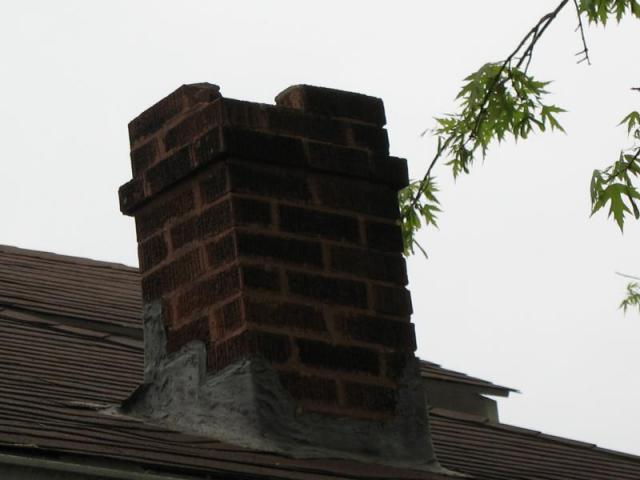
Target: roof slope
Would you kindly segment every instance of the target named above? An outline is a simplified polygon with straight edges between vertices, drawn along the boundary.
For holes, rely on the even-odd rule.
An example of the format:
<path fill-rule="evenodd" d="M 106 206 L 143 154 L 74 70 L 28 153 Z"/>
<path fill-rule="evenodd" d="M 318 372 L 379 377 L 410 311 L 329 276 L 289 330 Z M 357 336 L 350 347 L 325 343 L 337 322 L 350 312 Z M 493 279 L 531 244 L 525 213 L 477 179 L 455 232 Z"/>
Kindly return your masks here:
<path fill-rule="evenodd" d="M 140 383 L 143 358 L 138 314 L 140 307 L 137 272 L 134 268 L 43 253 L 0 247 L 0 398 L 0 449 L 41 454 L 50 453 L 107 458 L 133 462 L 155 469 L 216 473 L 222 476 L 265 476 L 296 479 L 361 478 L 439 478 L 438 476 L 344 461 L 296 460 L 270 454 L 252 452 L 218 442 L 166 430 L 134 419 L 100 414 L 97 407 L 123 400 Z M 436 452 L 444 466 L 487 480 L 581 480 L 640 479 L 640 458 L 505 425 L 492 425 L 432 410 L 432 428 Z M 484 382 L 498 389 L 503 388 L 484 381 L 442 369 L 434 364 L 425 364 L 425 373 L 447 377 L 447 381 Z"/>

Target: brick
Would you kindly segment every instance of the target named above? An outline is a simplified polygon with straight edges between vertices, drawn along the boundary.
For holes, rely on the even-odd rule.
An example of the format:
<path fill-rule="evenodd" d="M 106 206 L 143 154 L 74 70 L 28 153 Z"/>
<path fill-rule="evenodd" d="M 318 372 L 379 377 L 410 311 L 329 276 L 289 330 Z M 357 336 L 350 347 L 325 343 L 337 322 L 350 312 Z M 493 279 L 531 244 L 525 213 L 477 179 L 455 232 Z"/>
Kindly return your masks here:
<path fill-rule="evenodd" d="M 206 238 L 223 232 L 232 226 L 231 205 L 229 201 L 223 201 L 205 210 L 199 215 L 194 216 L 171 228 L 171 239 L 174 250 L 186 244 L 196 240 L 201 240 Z"/>
<path fill-rule="evenodd" d="M 170 120 L 194 104 L 200 102 L 212 101 L 220 96 L 218 86 L 204 83 L 199 84 L 183 85 L 166 97 L 161 100 L 145 111 L 129 123 L 129 132 L 130 142 L 133 147 L 141 138 L 150 134 L 158 130 L 162 127 Z"/>
<path fill-rule="evenodd" d="M 119 189 L 119 199 L 121 212 L 127 215 L 131 215 L 145 199 L 144 189 L 142 180 L 138 178 L 135 178 L 130 181 L 122 185 Z"/>
<path fill-rule="evenodd" d="M 353 146 L 368 150 L 378 155 L 389 156 L 389 142 L 387 132 L 385 129 L 363 124 L 351 124 L 351 131 Z"/>
<path fill-rule="evenodd" d="M 231 334 L 239 330 L 240 327 L 244 325 L 243 312 L 241 302 L 238 298 L 226 304 L 213 312 L 212 317 L 213 333 L 211 338 L 215 341 L 227 337 Z"/>
<path fill-rule="evenodd" d="M 218 163 L 207 170 L 199 184 L 200 191 L 202 200 L 204 204 L 208 204 L 218 200 L 229 191 L 229 185 L 227 173 L 229 169 L 225 163 Z"/>
<path fill-rule="evenodd" d="M 367 221 L 365 224 L 365 228 L 367 244 L 370 248 L 388 252 L 396 252 L 398 253 L 403 251 L 403 247 L 402 232 L 400 226 L 396 224 L 371 221 Z"/>
<path fill-rule="evenodd" d="M 330 370 L 378 375 L 380 371 L 380 365 L 378 354 L 373 350 L 361 347 L 347 346 L 339 346 L 333 345 L 320 341 L 304 339 L 297 339 L 297 344 L 299 352 L 299 358 L 302 363 L 312 367 Z"/>
<path fill-rule="evenodd" d="M 168 251 L 167 244 L 162 234 L 158 234 L 143 242 L 139 243 L 138 248 L 138 256 L 140 265 L 140 269 L 143 273 L 159 264 L 167 257 Z"/>
<path fill-rule="evenodd" d="M 302 172 L 279 168 L 274 166 L 267 167 L 255 164 L 232 162 L 229 166 L 231 187 L 234 192 L 248 193 L 260 195 L 281 200 L 310 201 L 311 195 L 308 183 L 308 175 Z"/>
<path fill-rule="evenodd" d="M 268 116 L 269 130 L 276 133 L 295 136 L 297 137 L 341 145 L 347 145 L 349 140 L 349 126 L 348 122 L 317 115 L 311 115 L 292 109 L 275 107 L 268 110 Z"/>
<path fill-rule="evenodd" d="M 244 265 L 241 267 L 242 277 L 242 283 L 243 287 L 252 289 L 280 291 L 281 289 L 279 270 L 269 265 L 264 266 L 252 265 Z"/>
<path fill-rule="evenodd" d="M 235 234 L 231 233 L 221 238 L 209 243 L 206 247 L 206 249 L 208 264 L 211 268 L 216 269 L 236 259 L 237 254 Z"/>
<path fill-rule="evenodd" d="M 288 283 L 291 293 L 311 299 L 347 306 L 351 306 L 359 308 L 367 308 L 368 303 L 366 286 L 362 282 L 297 272 L 287 272 Z"/>
<path fill-rule="evenodd" d="M 278 302 L 254 299 L 245 299 L 245 309 L 247 322 L 258 324 L 284 328 L 288 330 L 295 330 L 317 332 L 319 333 L 327 331 L 326 325 L 324 319 L 321 309 L 302 304 L 289 302 Z"/>
<path fill-rule="evenodd" d="M 169 264 L 150 274 L 143 276 L 142 283 L 143 298 L 146 300 L 154 300 L 195 279 L 204 272 L 204 264 L 199 250 L 194 250 L 173 261 Z"/>
<path fill-rule="evenodd" d="M 338 400 L 337 385 L 335 380 L 309 375 L 301 375 L 297 373 L 288 371 L 279 372 L 279 378 L 282 385 L 295 400 L 305 400 L 315 402 L 319 402 L 332 405 L 338 405 Z"/>
<path fill-rule="evenodd" d="M 373 307 L 377 312 L 391 315 L 402 316 L 409 316 L 412 312 L 412 305 L 409 291 L 404 288 L 397 288 L 378 285 L 373 285 Z"/>
<path fill-rule="evenodd" d="M 340 273 L 347 273 L 353 275 L 365 277 L 375 280 L 390 282 L 403 285 L 407 285 L 407 281 L 406 263 L 404 257 L 400 254 L 390 254 L 373 251 L 365 249 L 340 246 L 332 246 L 330 249 L 330 265 L 332 271 Z"/>
<path fill-rule="evenodd" d="M 395 349 L 399 351 L 408 351 L 413 352 L 416 348 L 416 341 L 413 323 L 397 321 L 382 317 L 362 314 L 342 313 L 337 315 L 335 324 L 336 328 L 346 339 L 369 343 Z"/>
<path fill-rule="evenodd" d="M 397 192 L 384 186 L 372 184 L 366 181 L 325 176 L 318 176 L 315 182 L 319 204 L 338 209 L 347 210 L 394 220 L 400 216 Z"/>
<path fill-rule="evenodd" d="M 288 88 L 276 96 L 276 104 L 309 112 L 336 117 L 343 117 L 373 124 L 379 126 L 385 125 L 386 121 L 383 103 L 381 99 L 363 94 L 309 85 L 296 85 Z"/>
<path fill-rule="evenodd" d="M 219 370 L 241 359 L 250 358 L 261 357 L 273 363 L 281 364 L 286 362 L 289 358 L 291 354 L 291 347 L 288 337 L 263 332 L 249 331 L 245 331 L 219 343 L 211 350 L 209 356 L 209 368 L 212 370 Z"/>
<path fill-rule="evenodd" d="M 382 156 L 377 156 L 371 160 L 371 179 L 376 182 L 380 182 L 388 185 L 398 190 L 408 186 L 409 180 L 408 168 L 406 159 L 396 157 Z"/>
<path fill-rule="evenodd" d="M 188 175 L 193 171 L 193 167 L 189 147 L 185 147 L 157 164 L 146 171 L 145 178 L 150 191 L 153 194 L 158 192 L 174 184 Z"/>
<path fill-rule="evenodd" d="M 317 170 L 343 174 L 363 178 L 368 178 L 370 173 L 369 156 L 366 151 L 324 143 L 310 141 L 307 143 L 308 155 L 308 162 L 311 167 Z"/>
<path fill-rule="evenodd" d="M 223 120 L 225 125 L 255 129 L 267 129 L 268 125 L 268 118 L 267 114 L 268 110 L 274 108 L 268 105 L 227 98 L 222 99 L 222 110 Z"/>
<path fill-rule="evenodd" d="M 131 151 L 130 155 L 132 166 L 132 172 L 134 177 L 139 175 L 151 165 L 155 162 L 159 154 L 158 142 L 156 138 L 152 138 L 147 142 Z"/>
<path fill-rule="evenodd" d="M 164 137 L 164 144 L 166 151 L 192 143 L 197 137 L 206 131 L 220 125 L 221 116 L 220 109 L 220 100 L 207 105 L 203 108 L 194 112 L 168 131 Z"/>
<path fill-rule="evenodd" d="M 303 166 L 305 162 L 305 158 L 303 145 L 300 139 L 290 137 L 280 136 L 262 132 L 247 130 L 239 128 L 225 127 L 222 132 L 223 144 L 224 151 L 228 155 L 235 156 L 245 159 L 251 159 L 269 163 L 279 164 L 293 166 Z"/>
<path fill-rule="evenodd" d="M 280 206 L 279 210 L 280 228 L 285 231 L 303 234 L 320 236 L 327 239 L 342 240 L 354 243 L 358 243 L 360 238 L 358 223 L 357 219 L 342 215 L 317 211 L 309 209 L 287 206 Z"/>
<path fill-rule="evenodd" d="M 221 136 L 222 128 L 214 128 L 194 141 L 192 146 L 194 163 L 198 166 L 203 166 L 209 164 L 221 156 L 223 152 Z"/>
<path fill-rule="evenodd" d="M 218 273 L 211 277 L 196 283 L 188 290 L 178 297 L 177 308 L 177 315 L 181 318 L 185 318 L 193 312 L 201 308 L 214 305 L 223 301 L 238 292 L 240 288 L 240 278 L 238 269 L 233 266 L 223 271 Z"/>
<path fill-rule="evenodd" d="M 178 350 L 183 346 L 192 341 L 201 341 L 208 345 L 210 340 L 209 321 L 208 316 L 203 316 L 180 327 L 169 331 L 167 337 L 167 352 L 172 353 Z"/>
<path fill-rule="evenodd" d="M 138 239 L 140 241 L 146 238 L 159 229 L 163 227 L 168 220 L 179 217 L 191 211 L 195 208 L 195 198 L 191 190 L 182 190 L 175 193 L 144 207 L 140 212 L 136 213 L 136 227 Z"/>
<path fill-rule="evenodd" d="M 410 366 L 415 366 L 417 372 L 417 360 L 413 353 L 409 352 L 392 352 L 394 353 L 389 353 L 384 356 L 386 368 L 386 375 L 390 380 L 397 381 L 401 379 Z"/>
<path fill-rule="evenodd" d="M 299 240 L 279 236 L 239 232 L 237 236 L 239 255 L 251 257 L 263 257 L 279 261 L 285 263 L 289 263 L 319 267 L 323 265 L 322 249 L 319 243 L 314 241 Z"/>
<path fill-rule="evenodd" d="M 270 226 L 272 222 L 271 205 L 268 203 L 263 201 L 238 197 L 234 196 L 231 201 L 233 220 L 234 224 L 239 225 L 256 225 L 266 227 Z"/>
<path fill-rule="evenodd" d="M 362 409 L 375 412 L 390 414 L 395 412 L 397 404 L 397 393 L 395 389 L 382 386 L 365 384 L 353 382 L 347 382 L 344 388 L 346 406 L 356 409 Z"/>

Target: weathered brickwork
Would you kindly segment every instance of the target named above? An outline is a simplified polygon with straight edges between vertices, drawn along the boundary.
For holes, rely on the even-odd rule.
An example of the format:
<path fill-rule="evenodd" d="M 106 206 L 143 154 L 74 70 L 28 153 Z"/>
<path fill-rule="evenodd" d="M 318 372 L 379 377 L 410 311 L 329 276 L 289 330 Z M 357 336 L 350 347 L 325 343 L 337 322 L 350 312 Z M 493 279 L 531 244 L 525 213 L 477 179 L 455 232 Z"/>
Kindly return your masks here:
<path fill-rule="evenodd" d="M 398 379 L 415 349 L 415 333 L 410 321 L 411 305 L 400 230 L 397 191 L 408 184 L 406 161 L 388 155 L 389 148 L 382 100 L 364 95 L 308 86 L 292 86 L 276 97 L 276 105 L 265 105 L 223 98 L 214 84 L 185 85 L 136 118 L 129 126 L 133 179 L 119 189 L 122 212 L 135 216 L 144 301 L 161 300 L 170 353 L 194 339 L 206 343 L 209 369 L 213 373 L 239 360 L 259 356 L 270 362 L 279 373 L 282 385 L 303 409 L 334 415 L 381 420 L 395 414 Z"/>

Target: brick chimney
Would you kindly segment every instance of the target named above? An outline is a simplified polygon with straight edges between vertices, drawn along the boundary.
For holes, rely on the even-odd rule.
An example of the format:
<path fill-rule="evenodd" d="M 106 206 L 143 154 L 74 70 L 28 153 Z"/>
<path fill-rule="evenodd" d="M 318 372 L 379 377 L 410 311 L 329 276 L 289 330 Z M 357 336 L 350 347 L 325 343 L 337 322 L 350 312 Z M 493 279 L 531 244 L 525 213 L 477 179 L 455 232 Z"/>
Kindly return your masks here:
<path fill-rule="evenodd" d="M 129 123 L 133 180 L 120 187 L 121 212 L 135 217 L 145 311 L 145 382 L 123 406 L 125 412 L 251 448 L 304 457 L 341 457 L 428 469 L 436 465 L 430 442 L 425 400 L 414 355 L 415 340 L 401 235 L 397 191 L 408 184 L 406 160 L 389 156 L 383 101 L 366 95 L 304 85 L 291 86 L 276 97 L 276 106 L 222 98 L 216 85 L 204 84 L 184 85 Z"/>

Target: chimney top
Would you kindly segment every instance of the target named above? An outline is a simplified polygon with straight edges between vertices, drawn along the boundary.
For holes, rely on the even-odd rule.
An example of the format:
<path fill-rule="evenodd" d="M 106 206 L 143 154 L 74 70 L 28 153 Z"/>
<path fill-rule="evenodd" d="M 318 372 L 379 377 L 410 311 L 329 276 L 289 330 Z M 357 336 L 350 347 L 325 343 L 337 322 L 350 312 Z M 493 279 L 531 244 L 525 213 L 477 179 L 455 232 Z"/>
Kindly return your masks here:
<path fill-rule="evenodd" d="M 371 96 L 306 85 L 291 86 L 276 97 L 276 106 L 222 98 L 217 86 L 205 83 L 182 86 L 129 123 L 133 179 L 120 188 L 121 210 L 135 217 L 145 311 L 145 382 L 123 406 L 124 411 L 186 431 L 202 434 L 243 446 L 295 456 L 348 458 L 428 470 L 437 465 L 431 448 L 424 393 L 414 352 L 415 340 L 400 229 L 397 191 L 408 184 L 406 160 L 389 156 L 383 101 Z"/>

